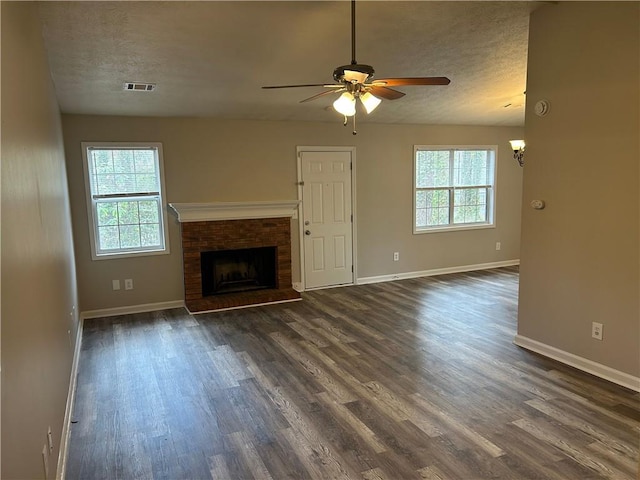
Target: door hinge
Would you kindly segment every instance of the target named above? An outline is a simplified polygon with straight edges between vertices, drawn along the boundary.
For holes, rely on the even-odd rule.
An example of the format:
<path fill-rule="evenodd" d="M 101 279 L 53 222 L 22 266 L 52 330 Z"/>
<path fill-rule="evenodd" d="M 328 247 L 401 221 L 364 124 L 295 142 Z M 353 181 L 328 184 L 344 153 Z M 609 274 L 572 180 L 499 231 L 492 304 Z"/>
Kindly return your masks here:
<path fill-rule="evenodd" d="M 353 214 L 351 214 L 351 223 L 353 223 Z"/>
<path fill-rule="evenodd" d="M 354 271 L 354 266 L 352 264 L 351 270 L 353 274 Z"/>

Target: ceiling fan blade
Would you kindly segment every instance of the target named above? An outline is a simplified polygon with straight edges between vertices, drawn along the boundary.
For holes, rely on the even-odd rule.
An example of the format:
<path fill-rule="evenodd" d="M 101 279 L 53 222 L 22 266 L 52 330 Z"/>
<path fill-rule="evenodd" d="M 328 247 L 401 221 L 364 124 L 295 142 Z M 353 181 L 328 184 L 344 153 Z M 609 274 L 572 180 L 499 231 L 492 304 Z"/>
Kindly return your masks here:
<path fill-rule="evenodd" d="M 342 85 L 336 84 L 301 84 L 297 85 L 289 85 L 267 86 L 263 86 L 262 89 L 276 89 L 289 88 L 310 87 L 320 87 L 333 88 L 337 87 L 342 88 Z"/>
<path fill-rule="evenodd" d="M 320 97 L 327 95 L 336 93 L 347 89 L 341 88 L 337 89 L 328 90 L 324 91 L 305 99 L 302 100 L 298 103 L 302 103 L 314 100 Z"/>
<path fill-rule="evenodd" d="M 377 97 L 383 98 L 389 100 L 394 100 L 403 97 L 405 93 L 389 88 L 382 86 L 373 85 L 366 88 L 372 94 Z"/>
<path fill-rule="evenodd" d="M 378 86 L 384 86 L 386 87 L 395 86 L 430 85 L 449 85 L 451 80 L 446 77 L 408 77 L 406 78 L 398 78 L 378 79 L 373 81 L 371 85 Z"/>

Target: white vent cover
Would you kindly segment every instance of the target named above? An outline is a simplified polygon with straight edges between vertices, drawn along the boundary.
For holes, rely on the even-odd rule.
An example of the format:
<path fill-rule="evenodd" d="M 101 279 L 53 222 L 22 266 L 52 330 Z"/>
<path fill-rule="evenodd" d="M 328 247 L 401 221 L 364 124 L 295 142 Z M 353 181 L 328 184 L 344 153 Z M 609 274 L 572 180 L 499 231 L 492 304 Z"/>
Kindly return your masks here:
<path fill-rule="evenodd" d="M 156 87 L 156 84 L 151 83 L 129 82 L 125 82 L 123 88 L 124 90 L 131 91 L 145 91 L 147 92 L 154 91 Z"/>

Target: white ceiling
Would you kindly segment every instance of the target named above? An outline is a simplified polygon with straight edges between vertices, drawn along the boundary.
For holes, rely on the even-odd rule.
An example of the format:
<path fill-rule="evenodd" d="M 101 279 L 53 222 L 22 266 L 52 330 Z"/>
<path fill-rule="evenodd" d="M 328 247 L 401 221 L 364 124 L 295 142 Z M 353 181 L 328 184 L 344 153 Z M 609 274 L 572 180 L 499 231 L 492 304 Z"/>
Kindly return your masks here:
<path fill-rule="evenodd" d="M 350 5 L 347 0 L 323 1 L 66 2 L 47 1 L 40 4 L 44 38 L 60 107 L 64 113 L 112 115 L 187 116 L 244 119 L 301 121 L 341 121 L 341 116 L 329 108 L 334 96 L 328 95 L 306 104 L 299 101 L 321 91 L 322 87 L 264 91 L 263 85 L 332 83 L 333 69 L 351 61 Z M 358 114 L 359 122 L 523 126 L 529 13 L 538 6 L 535 2 L 379 1 L 359 0 L 357 4 L 357 62 L 374 66 L 377 77 L 447 76 L 452 80 L 450 86 L 420 86 L 396 87 L 408 95 L 398 100 L 386 101 L 371 115 Z M 157 83 L 154 93 L 123 91 L 123 83 L 129 81 Z"/>

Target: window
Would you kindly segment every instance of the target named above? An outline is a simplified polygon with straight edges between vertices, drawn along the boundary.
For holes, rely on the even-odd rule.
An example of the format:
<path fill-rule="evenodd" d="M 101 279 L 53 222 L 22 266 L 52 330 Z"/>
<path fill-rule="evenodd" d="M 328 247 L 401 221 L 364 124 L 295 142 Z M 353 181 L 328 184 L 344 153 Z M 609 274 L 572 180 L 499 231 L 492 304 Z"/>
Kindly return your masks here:
<path fill-rule="evenodd" d="M 168 242 L 166 238 L 167 224 L 163 198 L 164 194 L 162 147 L 159 143 L 140 144 L 136 143 L 82 143 L 89 216 L 92 255 L 94 259 L 106 258 L 116 256 L 145 255 L 169 253 Z"/>
<path fill-rule="evenodd" d="M 414 167 L 414 233 L 420 233 L 458 229 L 483 228 L 493 226 L 494 222 L 495 158 L 496 147 L 439 147 L 417 146 L 414 149 L 415 162 Z"/>

